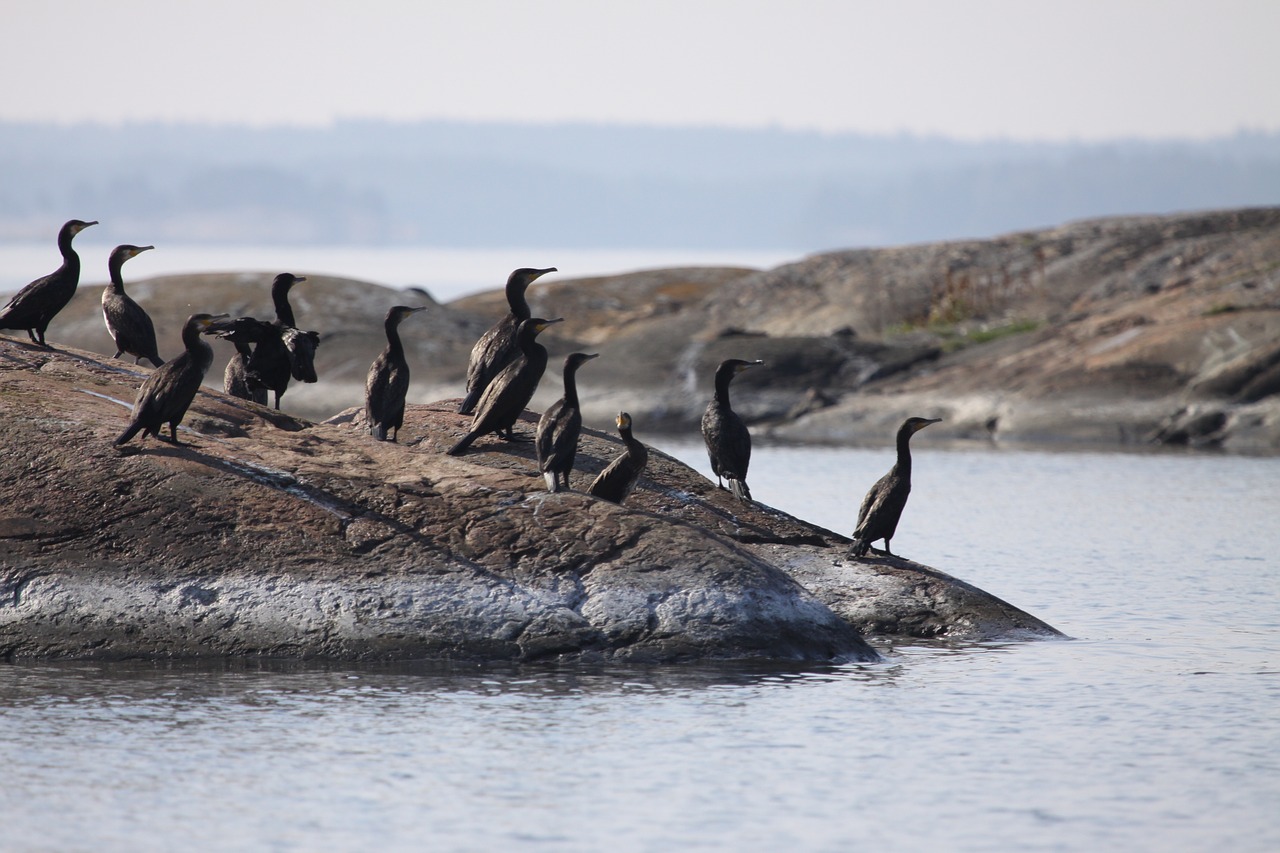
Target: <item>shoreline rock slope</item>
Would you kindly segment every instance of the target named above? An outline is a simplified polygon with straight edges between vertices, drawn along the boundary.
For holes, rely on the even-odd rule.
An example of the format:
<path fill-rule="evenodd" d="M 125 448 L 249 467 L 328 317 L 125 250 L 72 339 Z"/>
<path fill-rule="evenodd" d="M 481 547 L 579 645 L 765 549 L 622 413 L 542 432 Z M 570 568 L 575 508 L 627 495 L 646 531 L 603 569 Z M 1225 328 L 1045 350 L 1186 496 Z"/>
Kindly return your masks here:
<path fill-rule="evenodd" d="M 184 423 L 186 448 L 153 441 L 123 452 L 110 446 L 146 369 L 74 349 L 45 350 L 0 337 L 0 435 L 7 457 L 0 483 L 0 658 L 266 656 L 339 659 L 596 660 L 659 662 L 714 659 L 871 660 L 877 656 L 859 633 L 955 639 L 1061 636 L 1043 622 L 940 572 L 901 560 L 850 560 L 847 539 L 759 505 L 744 507 L 691 470 L 658 452 L 625 508 L 575 492 L 547 493 L 534 463 L 532 442 L 504 444 L 487 437 L 457 460 L 442 452 L 467 429 L 454 401 L 410 406 L 398 445 L 370 439 L 358 407 L 317 425 L 209 390 L 199 393 Z M 586 430 L 574 485 L 578 489 L 619 451 L 617 438 Z M 533 414 L 516 427 L 531 435 Z"/>

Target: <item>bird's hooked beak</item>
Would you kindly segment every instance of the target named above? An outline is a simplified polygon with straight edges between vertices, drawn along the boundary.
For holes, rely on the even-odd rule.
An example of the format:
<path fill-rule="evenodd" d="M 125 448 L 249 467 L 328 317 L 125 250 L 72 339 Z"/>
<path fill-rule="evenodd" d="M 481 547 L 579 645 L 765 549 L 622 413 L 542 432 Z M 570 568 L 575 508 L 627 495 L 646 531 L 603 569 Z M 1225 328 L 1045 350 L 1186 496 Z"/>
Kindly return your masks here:
<path fill-rule="evenodd" d="M 75 232 L 77 234 L 86 228 L 95 225 L 99 224 L 99 222 L 95 220 L 95 221 L 82 222 L 79 226 L 76 227 Z"/>
<path fill-rule="evenodd" d="M 206 316 L 201 322 L 201 332 L 205 334 L 216 334 L 230 331 L 234 328 L 234 323 L 229 314 L 225 314 L 212 315 Z"/>
<path fill-rule="evenodd" d="M 921 421 L 915 424 L 913 432 L 917 432 L 934 423 L 941 422 L 942 418 L 934 418 L 932 419 L 921 419 Z"/>
<path fill-rule="evenodd" d="M 143 252 L 154 249 L 154 246 L 148 245 L 149 246 L 134 247 L 129 253 L 130 258 L 134 257 Z"/>
<path fill-rule="evenodd" d="M 735 375 L 757 366 L 760 366 L 766 364 L 763 360 L 758 359 L 752 362 L 743 363 L 736 366 Z"/>
<path fill-rule="evenodd" d="M 556 318 L 547 320 L 537 325 L 537 331 L 540 332 L 552 325 L 558 323 L 563 322 L 564 318 Z"/>

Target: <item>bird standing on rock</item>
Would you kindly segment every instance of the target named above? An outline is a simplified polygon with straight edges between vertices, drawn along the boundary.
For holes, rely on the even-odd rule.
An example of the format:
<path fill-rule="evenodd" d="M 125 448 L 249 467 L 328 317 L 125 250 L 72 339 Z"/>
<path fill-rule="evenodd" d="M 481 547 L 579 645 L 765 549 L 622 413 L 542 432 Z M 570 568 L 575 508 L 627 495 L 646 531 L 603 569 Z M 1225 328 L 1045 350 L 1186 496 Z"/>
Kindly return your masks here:
<path fill-rule="evenodd" d="M 306 281 L 305 277 L 282 272 L 274 278 L 271 291 L 276 314 L 275 322 L 261 321 L 251 317 L 238 317 L 222 337 L 237 345 L 237 354 L 243 358 L 244 349 L 250 344 L 254 346 L 244 365 L 245 388 L 250 394 L 239 393 L 239 383 L 233 386 L 224 374 L 224 386 L 229 393 L 257 401 L 265 397 L 268 390 L 274 393 L 274 407 L 279 410 L 281 397 L 287 389 L 291 378 L 312 384 L 317 381 L 313 358 L 320 339 L 318 332 L 298 330 L 288 296 L 289 291 L 295 284 Z"/>
<path fill-rule="evenodd" d="M 409 369 L 398 330 L 400 323 L 409 316 L 427 309 L 423 307 L 395 306 L 388 311 L 384 324 L 388 344 L 370 367 L 366 381 L 366 415 L 372 436 L 381 441 L 386 441 L 390 430 L 392 443 L 396 441 L 404 416 L 405 404 L 410 378 Z"/>
<path fill-rule="evenodd" d="M 746 481 L 751 452 L 751 438 L 747 427 L 730 405 L 729 386 L 733 378 L 744 371 L 764 364 L 763 360 L 747 361 L 739 359 L 727 359 L 719 365 L 715 374 L 715 393 L 702 418 L 701 427 L 712 470 L 716 474 L 718 487 L 724 489 L 723 479 L 728 481 L 730 491 L 741 501 L 751 501 L 751 496 Z"/>
<path fill-rule="evenodd" d="M 589 487 L 588 494 L 606 500 L 620 504 L 630 495 L 647 464 L 648 451 L 644 444 L 633 437 L 631 416 L 626 412 L 620 412 L 616 419 L 617 428 L 625 446 L 624 452 L 613 460 L 596 478 Z"/>
<path fill-rule="evenodd" d="M 562 480 L 564 489 L 570 488 L 569 479 L 574 463 L 581 430 L 582 419 L 576 385 L 576 373 L 580 366 L 599 355 L 575 352 L 565 358 L 563 371 L 564 395 L 543 413 L 537 428 L 536 444 L 539 467 L 551 492 L 559 491 Z"/>
<path fill-rule="evenodd" d="M 534 280 L 548 273 L 557 272 L 556 268 L 523 268 L 512 271 L 507 281 L 505 290 L 510 312 L 482 336 L 472 348 L 467 373 L 466 394 L 457 411 L 461 414 L 472 414 L 488 385 L 507 365 L 521 354 L 516 338 L 520 324 L 531 317 L 531 311 L 525 296 L 527 289 Z"/>
<path fill-rule="evenodd" d="M 72 299 L 78 287 L 81 267 L 80 258 L 72 247 L 72 239 L 84 229 L 97 224 L 96 220 L 87 222 L 73 219 L 65 223 L 60 230 L 57 242 L 63 261 L 60 267 L 52 273 L 32 282 L 20 290 L 0 311 L 0 329 L 26 330 L 32 342 L 46 348 L 45 333 L 51 321 Z"/>
<path fill-rule="evenodd" d="M 853 534 L 853 555 L 860 558 L 866 555 L 873 541 L 884 539 L 884 554 L 891 556 L 890 544 L 911 490 L 911 474 L 912 462 L 909 443 L 913 434 L 942 419 L 907 418 L 898 430 L 896 438 L 897 459 L 895 464 L 886 475 L 876 482 L 866 495 L 860 507 L 857 526 Z"/>
<path fill-rule="evenodd" d="M 171 441 L 175 446 L 180 444 L 176 430 L 196 395 L 213 358 L 212 349 L 200 336 L 223 331 L 228 321 L 228 315 L 193 314 L 187 320 L 181 333 L 185 348 L 183 353 L 154 371 L 140 387 L 132 412 L 132 420 L 129 426 L 113 443 L 117 446 L 124 444 L 141 430 L 145 436 L 154 435 L 157 439 Z M 159 430 L 167 423 L 170 428 L 170 439 L 164 439 Z"/>
<path fill-rule="evenodd" d="M 544 372 L 548 357 L 547 350 L 535 340 L 538 334 L 554 323 L 562 322 L 562 318 L 553 319 L 531 318 L 520 323 L 517 335 L 521 355 L 505 367 L 489 384 L 478 402 L 470 431 L 448 451 L 448 455 L 461 455 L 474 440 L 489 433 L 497 433 L 507 441 L 515 438 L 513 426 L 532 398 Z"/>
<path fill-rule="evenodd" d="M 122 276 L 123 263 L 145 251 L 152 250 L 154 246 L 119 245 L 111 252 L 108 263 L 110 280 L 102 293 L 102 309 L 106 327 L 118 349 L 113 357 L 118 358 L 125 353 L 134 356 L 136 365 L 143 358 L 148 359 L 154 367 L 159 367 L 165 362 L 159 357 L 154 324 L 146 311 L 125 292 Z"/>

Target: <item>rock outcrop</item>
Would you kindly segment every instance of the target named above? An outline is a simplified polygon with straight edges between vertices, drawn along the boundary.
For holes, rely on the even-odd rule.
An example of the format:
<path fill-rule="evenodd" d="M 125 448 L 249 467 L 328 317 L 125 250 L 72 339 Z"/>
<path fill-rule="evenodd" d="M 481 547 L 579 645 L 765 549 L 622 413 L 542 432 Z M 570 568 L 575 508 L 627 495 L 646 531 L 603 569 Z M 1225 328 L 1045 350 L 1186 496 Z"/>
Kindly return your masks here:
<path fill-rule="evenodd" d="M 666 269 L 578 279 L 569 268 L 529 289 L 535 314 L 567 318 L 544 339 L 554 364 L 577 348 L 601 353 L 580 378 L 585 423 L 608 430 L 617 411 L 626 409 L 652 429 L 694 429 L 710 392 L 715 365 L 725 357 L 764 358 L 769 368 L 744 375 L 735 386 L 735 407 L 761 436 L 843 443 L 890 443 L 897 425 L 908 415 L 943 417 L 935 436 L 1005 442 L 1140 444 L 1156 441 L 1262 452 L 1280 452 L 1280 265 L 1280 207 L 1082 222 L 994 239 L 817 254 L 773 269 Z M 313 275 L 293 292 L 299 323 L 325 335 L 316 360 L 323 383 L 290 388 L 285 410 L 318 421 L 359 402 L 365 370 L 382 346 L 382 319 L 391 304 L 428 304 L 429 296 Z M 492 292 L 436 306 L 404 336 L 414 381 L 412 402 L 423 403 L 460 393 L 470 345 L 505 311 L 499 270 Z M 130 292 L 152 312 L 161 334 L 161 354 L 174 353 L 181 321 L 194 310 L 270 315 L 269 272 L 130 280 Z M 114 352 L 99 315 L 100 288 L 86 285 L 50 329 L 51 341 L 110 354 Z M 533 409 L 545 408 L 560 392 L 550 381 L 534 400 Z"/>
<path fill-rule="evenodd" d="M 148 371 L 79 350 L 48 351 L 0 337 L 0 444 L 6 452 L 0 479 L 0 657 L 277 656 L 347 658 L 451 657 L 484 660 L 530 660 L 554 657 L 640 661 L 746 658 L 869 660 L 876 656 L 859 632 L 973 639 L 1058 633 L 1037 619 L 941 573 L 900 560 L 848 560 L 848 540 L 762 506 L 743 507 L 686 467 L 656 451 L 637 491 L 623 508 L 576 492 L 547 494 L 531 460 L 532 445 L 484 439 L 460 459 L 442 453 L 467 427 L 454 402 L 410 407 L 398 445 L 370 439 L 357 408 L 318 425 L 213 392 L 199 394 L 181 429 L 182 448 L 155 441 L 113 449 L 135 391 Z M 588 429 L 573 484 L 579 489 L 619 451 L 617 439 Z"/>

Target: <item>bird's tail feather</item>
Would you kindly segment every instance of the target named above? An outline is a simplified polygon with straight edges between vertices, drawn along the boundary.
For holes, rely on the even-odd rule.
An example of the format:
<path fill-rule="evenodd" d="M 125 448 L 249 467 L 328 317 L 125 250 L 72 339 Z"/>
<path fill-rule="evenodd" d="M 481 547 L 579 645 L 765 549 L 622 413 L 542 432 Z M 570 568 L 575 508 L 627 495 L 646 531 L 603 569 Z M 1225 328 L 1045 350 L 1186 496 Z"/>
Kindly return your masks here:
<path fill-rule="evenodd" d="M 466 415 L 472 414 L 477 403 L 482 393 L 482 389 L 470 389 L 458 408 L 458 413 Z"/>
<path fill-rule="evenodd" d="M 741 501 L 747 502 L 751 501 L 751 495 L 748 487 L 745 481 L 734 478 L 728 478 L 728 482 L 730 489 L 736 498 Z"/>
<path fill-rule="evenodd" d="M 118 446 L 122 445 L 134 437 L 142 428 L 141 422 L 135 421 L 114 441 L 113 445 Z"/>
<path fill-rule="evenodd" d="M 474 432 L 470 432 L 464 436 L 453 446 L 447 451 L 447 455 L 458 456 L 462 454 L 478 436 L 479 434 Z"/>
<path fill-rule="evenodd" d="M 560 489 L 559 479 L 557 473 L 550 471 L 544 472 L 544 478 L 548 487 L 548 491 L 553 492 L 558 492 Z"/>

